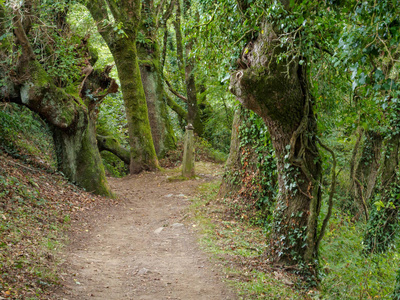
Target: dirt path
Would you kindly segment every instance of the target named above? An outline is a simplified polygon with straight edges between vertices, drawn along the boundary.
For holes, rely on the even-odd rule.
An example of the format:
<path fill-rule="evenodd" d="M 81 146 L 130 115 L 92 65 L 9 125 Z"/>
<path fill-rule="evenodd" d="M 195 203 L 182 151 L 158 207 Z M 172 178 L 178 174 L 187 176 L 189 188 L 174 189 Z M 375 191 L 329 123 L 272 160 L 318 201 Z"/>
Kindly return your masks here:
<path fill-rule="evenodd" d="M 212 264 L 207 255 L 200 250 L 197 244 L 195 235 L 190 228 L 194 225 L 185 219 L 184 211 L 190 203 L 189 199 L 193 196 L 198 185 L 212 179 L 216 173 L 220 173 L 221 169 L 209 164 L 195 165 L 199 173 L 206 173 L 200 179 L 183 182 L 168 182 L 166 173 L 151 173 L 110 180 L 111 187 L 120 197 L 120 204 L 106 212 L 98 212 L 87 225 L 82 227 L 79 240 L 73 241 L 66 254 L 67 273 L 65 277 L 66 283 L 63 291 L 58 293 L 55 299 L 101 299 L 105 300 L 146 299 L 156 300 L 161 299 L 219 299 L 238 299 L 224 284 L 219 273 L 219 267 Z"/>

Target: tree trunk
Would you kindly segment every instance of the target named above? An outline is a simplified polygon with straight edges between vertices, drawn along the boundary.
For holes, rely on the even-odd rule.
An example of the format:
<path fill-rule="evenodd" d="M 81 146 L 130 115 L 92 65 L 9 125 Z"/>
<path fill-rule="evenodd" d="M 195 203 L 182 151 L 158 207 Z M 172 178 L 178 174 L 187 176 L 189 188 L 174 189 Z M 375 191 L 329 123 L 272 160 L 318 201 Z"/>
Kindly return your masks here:
<path fill-rule="evenodd" d="M 295 264 L 304 262 L 312 267 L 317 265 L 317 220 L 321 205 L 321 198 L 320 185 L 322 174 L 319 151 L 316 145 L 317 141 L 316 134 L 317 129 L 315 116 L 313 110 L 313 100 L 308 89 L 305 69 L 296 61 L 278 64 L 275 59 L 279 51 L 284 51 L 279 45 L 278 37 L 269 23 L 263 24 L 261 32 L 257 40 L 248 44 L 241 59 L 246 67 L 232 74 L 230 89 L 244 106 L 254 111 L 262 117 L 267 126 L 270 133 L 277 160 L 279 195 L 274 214 L 274 221 L 270 238 L 270 256 L 277 262 L 288 264 Z"/>
<path fill-rule="evenodd" d="M 144 170 L 151 170 L 159 167 L 151 132 L 145 95 L 141 78 L 135 41 L 140 23 L 140 1 L 136 0 L 125 0 L 118 3 L 114 0 L 110 0 L 106 2 L 102 0 L 91 1 L 86 4 L 92 16 L 97 23 L 99 33 L 101 34 L 108 46 L 113 56 L 117 69 L 124 101 L 128 123 L 128 127 L 131 157 L 130 170 L 132 174 L 138 173 Z M 110 22 L 108 15 L 107 6 L 113 15 L 117 24 L 123 24 L 122 32 L 114 31 L 112 27 L 105 23 Z"/>
<path fill-rule="evenodd" d="M 378 194 L 381 198 L 376 198 L 378 204 L 373 207 L 368 221 L 367 228 L 363 241 L 365 253 L 381 253 L 387 251 L 392 244 L 399 230 L 398 217 L 400 205 L 400 200 L 398 196 L 400 193 L 400 180 L 398 172 L 399 164 L 400 135 L 396 134 L 389 139 L 386 146 L 386 150 L 382 167 L 381 182 L 380 190 Z"/>
<path fill-rule="evenodd" d="M 186 88 L 187 92 L 187 99 L 188 117 L 187 122 L 193 125 L 195 129 L 195 133 L 199 136 L 203 136 L 204 130 L 204 126 L 201 120 L 201 116 L 198 105 L 197 96 L 197 92 L 195 79 L 194 72 L 194 59 L 190 57 L 192 49 L 193 44 L 193 40 L 188 41 L 185 47 L 186 51 L 185 79 Z"/>
<path fill-rule="evenodd" d="M 204 126 L 201 120 L 199 110 L 197 99 L 197 94 L 195 78 L 194 73 L 194 69 L 195 63 L 194 59 L 190 57 L 194 41 L 192 37 L 191 40 L 187 41 L 185 47 L 186 61 L 184 61 L 183 46 L 183 40 L 180 23 L 182 18 L 180 5 L 179 1 L 177 2 L 176 19 L 174 23 L 176 36 L 178 65 L 178 68 L 181 73 L 185 83 L 187 96 L 187 123 L 194 125 L 194 131 L 198 136 L 202 136 L 204 132 Z M 186 4 L 186 13 L 189 8 Z"/>
<path fill-rule="evenodd" d="M 176 146 L 176 139 L 169 119 L 166 102 L 164 98 L 164 92 L 162 74 L 160 66 L 160 54 L 157 39 L 156 16 L 154 12 L 155 8 L 152 1 L 143 1 L 142 12 L 142 18 L 141 31 L 146 38 L 146 42 L 137 42 L 138 53 L 140 60 L 140 71 L 148 109 L 148 113 L 155 150 L 159 158 L 162 158 L 168 150 L 173 150 Z"/>
<path fill-rule="evenodd" d="M 225 173 L 218 193 L 218 197 L 225 197 L 232 193 L 236 192 L 240 188 L 235 182 L 232 184 L 241 168 L 240 159 L 241 158 L 240 151 L 240 138 L 239 129 L 243 121 L 241 117 L 242 113 L 242 109 L 241 107 L 235 111 L 232 126 L 231 139 L 230 150 L 229 155 L 225 165 Z"/>
<path fill-rule="evenodd" d="M 8 70 L 0 70 L 7 83 L 0 91 L 2 98 L 24 105 L 36 112 L 51 125 L 55 143 L 59 170 L 71 181 L 91 192 L 111 197 L 111 191 L 108 185 L 95 138 L 95 128 L 90 119 L 90 110 L 78 96 L 79 92 L 74 90 L 74 96 L 65 92 L 65 90 L 56 86 L 43 67 L 36 59 L 32 48 L 21 20 L 22 18 L 19 11 L 13 11 L 14 33 L 21 51 L 16 69 L 16 74 L 9 78 Z"/>
<path fill-rule="evenodd" d="M 353 190 L 355 202 L 359 209 L 358 210 L 366 215 L 366 221 L 368 218 L 368 214 L 367 207 L 369 206 L 371 197 L 373 194 L 376 184 L 381 156 L 383 137 L 379 132 L 371 130 L 365 131 L 365 139 L 362 152 L 361 157 L 354 174 L 354 178 L 352 178 L 353 184 Z"/>

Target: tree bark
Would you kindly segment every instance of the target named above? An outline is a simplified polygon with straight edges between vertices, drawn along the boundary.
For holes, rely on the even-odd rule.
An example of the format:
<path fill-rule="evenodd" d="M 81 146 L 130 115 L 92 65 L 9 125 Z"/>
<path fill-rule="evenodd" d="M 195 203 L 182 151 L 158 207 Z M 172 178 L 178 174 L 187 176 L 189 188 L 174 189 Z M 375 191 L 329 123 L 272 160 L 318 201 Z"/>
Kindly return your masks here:
<path fill-rule="evenodd" d="M 277 162 L 279 194 L 275 211 L 275 216 L 270 237 L 270 255 L 275 261 L 287 264 L 293 264 L 304 262 L 312 266 L 317 265 L 317 220 L 321 205 L 321 196 L 320 185 L 322 174 L 320 158 L 316 136 L 317 128 L 315 116 L 313 110 L 313 99 L 308 89 L 305 70 L 297 60 L 280 64 L 276 63 L 276 56 L 285 49 L 280 47 L 277 35 L 270 24 L 264 23 L 261 28 L 261 32 L 257 40 L 248 44 L 241 58 L 246 67 L 238 70 L 231 77 L 230 90 L 246 108 L 251 109 L 262 117 L 269 130 L 275 151 Z"/>
<path fill-rule="evenodd" d="M 157 26 L 159 17 L 154 12 L 156 9 L 150 0 L 143 1 L 142 12 L 142 17 L 141 32 L 146 38 L 146 43 L 141 42 L 137 42 L 138 53 L 140 60 L 140 68 L 141 76 L 147 103 L 149 120 L 154 144 L 157 155 L 160 158 L 164 156 L 168 150 L 173 150 L 176 146 L 176 139 L 169 119 L 164 92 L 162 74 L 160 66 L 160 53 L 157 38 Z"/>
<path fill-rule="evenodd" d="M 178 68 L 180 71 L 184 80 L 186 88 L 187 100 L 187 123 L 194 125 L 194 131 L 198 136 L 202 136 L 204 132 L 204 126 L 201 120 L 200 115 L 198 104 L 197 97 L 196 83 L 194 74 L 195 62 L 191 55 L 192 48 L 194 42 L 193 37 L 188 40 L 185 45 L 185 54 L 186 60 L 184 60 L 183 45 L 183 40 L 181 28 L 181 17 L 182 19 L 181 8 L 178 0 L 176 7 L 177 7 L 176 12 L 175 29 L 177 46 Z M 186 2 L 185 8 L 185 14 L 190 7 Z"/>
<path fill-rule="evenodd" d="M 108 151 L 112 153 L 120 159 L 126 164 L 129 165 L 130 163 L 130 151 L 121 145 L 115 138 L 111 136 L 106 136 L 98 135 L 96 136 L 97 142 L 97 144 L 100 151 Z"/>
<path fill-rule="evenodd" d="M 365 139 L 360 160 L 355 171 L 352 179 L 353 183 L 353 192 L 355 203 L 359 208 L 359 211 L 364 211 L 367 221 L 368 219 L 368 213 L 367 208 L 373 195 L 377 180 L 382 148 L 383 136 L 379 132 L 371 130 L 365 131 Z"/>
<path fill-rule="evenodd" d="M 114 0 L 98 0 L 96 1 L 89 1 L 86 5 L 97 24 L 98 30 L 107 44 L 114 58 L 120 81 L 127 116 L 131 158 L 130 167 L 130 172 L 133 174 L 146 170 L 154 169 L 159 167 L 152 137 L 145 95 L 141 78 L 135 41 L 140 24 L 140 0 L 124 0 L 118 2 Z M 122 25 L 122 32 L 114 31 L 112 27 L 106 22 L 111 22 L 108 16 L 107 7 L 109 8 L 117 24 Z"/>

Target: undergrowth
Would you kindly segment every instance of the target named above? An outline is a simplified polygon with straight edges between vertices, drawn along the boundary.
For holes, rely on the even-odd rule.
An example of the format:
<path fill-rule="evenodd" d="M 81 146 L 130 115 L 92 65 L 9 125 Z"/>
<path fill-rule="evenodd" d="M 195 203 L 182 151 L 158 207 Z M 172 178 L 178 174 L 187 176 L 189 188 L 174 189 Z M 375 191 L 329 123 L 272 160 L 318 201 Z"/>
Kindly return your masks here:
<path fill-rule="evenodd" d="M 324 273 L 320 287 L 323 299 L 391 299 L 395 284 L 396 271 L 400 263 L 400 257 L 397 250 L 389 251 L 387 253 L 371 254 L 365 257 L 362 253 L 363 248 L 362 241 L 365 230 L 365 224 L 359 222 L 355 222 L 337 211 L 332 218 L 330 222 L 330 229 L 323 241 L 320 249 L 321 255 L 321 266 Z"/>
<path fill-rule="evenodd" d="M 339 210 L 335 210 L 330 222 L 329 229 L 322 243 L 320 250 L 320 282 L 317 289 L 308 290 L 304 289 L 300 279 L 279 269 L 268 263 L 266 250 L 266 233 L 262 226 L 250 222 L 248 218 L 239 218 L 231 213 L 232 205 L 225 200 L 216 198 L 220 182 L 214 182 L 202 186 L 198 197 L 193 200 L 190 210 L 200 232 L 200 243 L 206 251 L 212 254 L 213 259 L 219 262 L 224 268 L 228 282 L 234 286 L 242 299 L 397 299 L 392 295 L 395 288 L 397 271 L 400 264 L 400 256 L 396 250 L 400 241 L 396 242 L 397 247 L 385 254 L 364 256 L 362 240 L 365 229 L 365 224 L 356 221 Z"/>
<path fill-rule="evenodd" d="M 3 103 L 0 103 L 0 149 L 14 157 L 47 168 L 56 169 L 56 160 L 52 136 L 48 126 L 38 115 L 26 108 L 12 103 Z"/>
<path fill-rule="evenodd" d="M 51 289 L 60 284 L 60 266 L 62 262 L 58 253 L 65 243 L 65 231 L 68 227 L 75 213 L 98 203 L 102 203 L 103 198 L 84 192 L 68 182 L 59 174 L 52 174 L 46 171 L 12 158 L 0 151 L 0 299 L 47 299 Z"/>
<path fill-rule="evenodd" d="M 195 161 L 199 161 L 220 163 L 225 162 L 227 158 L 227 154 L 213 148 L 211 144 L 207 141 L 195 135 L 194 143 Z M 163 159 L 159 161 L 161 166 L 165 168 L 173 168 L 180 165 L 182 163 L 184 144 L 184 140 L 178 141 L 176 149 L 168 151 Z"/>
<path fill-rule="evenodd" d="M 217 261 L 224 266 L 224 271 L 226 275 L 226 281 L 236 289 L 241 299 L 302 299 L 307 297 L 299 290 L 292 288 L 298 279 L 294 275 L 285 273 L 281 270 L 270 265 L 267 260 L 265 254 L 265 233 L 262 227 L 257 226 L 251 223 L 246 219 L 238 219 L 233 217 L 229 212 L 230 208 L 228 208 L 222 199 L 217 199 L 216 196 L 219 188 L 220 182 L 212 182 L 204 185 L 200 187 L 200 195 L 194 199 L 190 209 L 193 216 L 193 221 L 197 223 L 201 237 L 200 242 L 203 248 L 213 256 L 213 260 Z"/>

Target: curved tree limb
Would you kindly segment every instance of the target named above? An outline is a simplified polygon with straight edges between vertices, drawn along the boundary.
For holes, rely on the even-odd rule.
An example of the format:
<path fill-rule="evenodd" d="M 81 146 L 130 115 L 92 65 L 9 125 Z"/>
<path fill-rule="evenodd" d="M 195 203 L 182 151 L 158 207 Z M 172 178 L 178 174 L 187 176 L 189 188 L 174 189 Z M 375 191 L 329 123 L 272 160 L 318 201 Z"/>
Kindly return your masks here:
<path fill-rule="evenodd" d="M 96 137 L 99 150 L 100 151 L 108 151 L 110 152 L 122 160 L 125 164 L 129 165 L 130 163 L 130 151 L 121 145 L 115 138 L 111 136 L 107 136 L 97 135 Z"/>
<path fill-rule="evenodd" d="M 174 111 L 177 113 L 179 117 L 185 120 L 187 120 L 187 114 L 188 114 L 186 110 L 184 109 L 171 98 L 167 93 L 168 92 L 164 92 L 167 102 L 168 106 Z"/>
<path fill-rule="evenodd" d="M 319 236 L 318 237 L 316 243 L 316 248 L 318 251 L 319 245 L 326 231 L 327 226 L 330 218 L 332 214 L 333 202 L 333 198 L 335 193 L 336 181 L 336 157 L 334 151 L 324 144 L 318 139 L 318 141 L 322 148 L 323 148 L 327 151 L 332 155 L 333 164 L 332 169 L 332 173 L 331 186 L 329 198 L 328 203 L 328 212 L 323 221 Z"/>
<path fill-rule="evenodd" d="M 172 86 L 168 80 L 164 78 L 166 83 L 170 91 L 176 96 L 182 100 L 186 102 L 189 100 L 184 96 L 178 93 Z"/>

